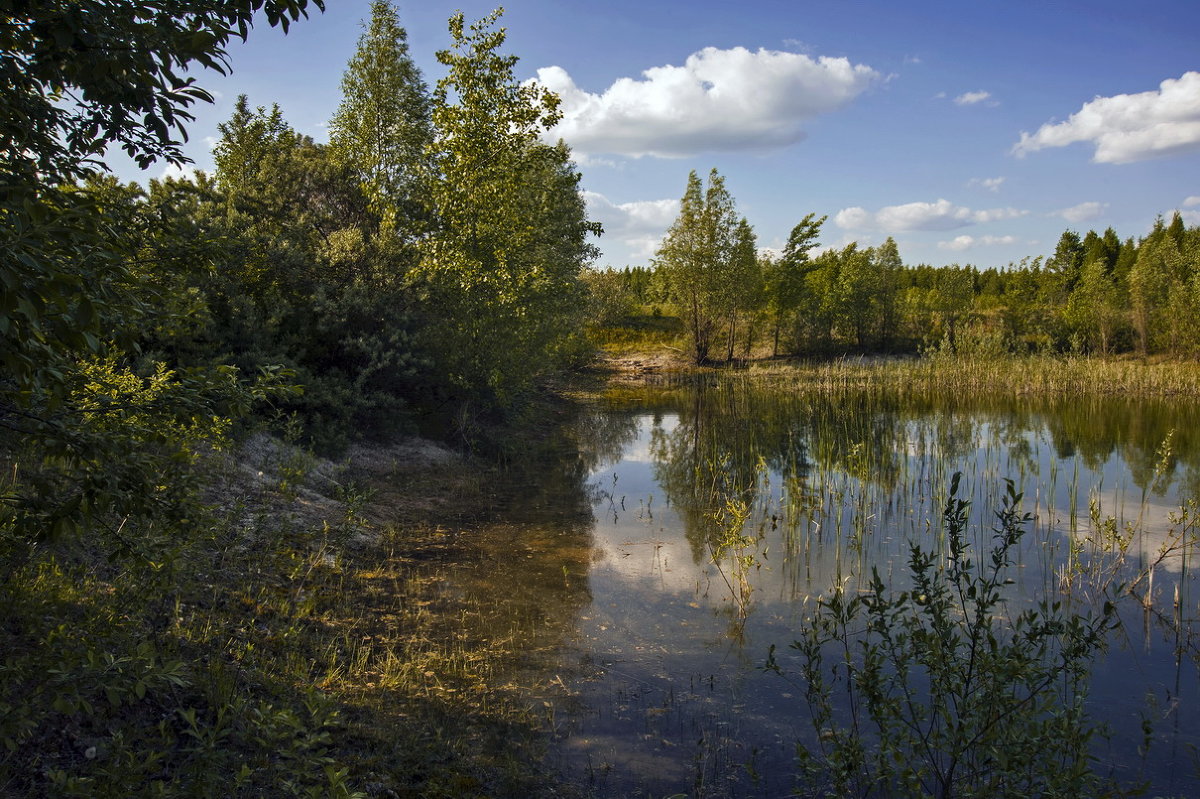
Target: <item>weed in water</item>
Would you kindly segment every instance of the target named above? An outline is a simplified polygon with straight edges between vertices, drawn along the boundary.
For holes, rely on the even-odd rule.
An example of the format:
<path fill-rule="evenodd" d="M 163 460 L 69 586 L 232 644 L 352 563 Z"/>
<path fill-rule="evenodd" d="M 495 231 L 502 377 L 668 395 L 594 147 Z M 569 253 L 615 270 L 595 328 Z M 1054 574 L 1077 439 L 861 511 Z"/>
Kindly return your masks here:
<path fill-rule="evenodd" d="M 943 515 L 947 545 L 944 556 L 910 544 L 911 590 L 895 593 L 884 585 L 877 571 L 863 593 L 850 597 L 841 588 L 822 600 L 802 637 L 791 645 L 800 653 L 800 674 L 812 716 L 815 739 L 797 746 L 803 772 L 800 792 L 815 795 L 977 797 L 1012 796 L 1074 797 L 1118 794 L 1115 786 L 1092 771 L 1088 746 L 1099 730 L 1089 722 L 1084 706 L 1090 663 L 1103 646 L 1115 612 L 1110 603 L 1097 615 L 1081 615 L 1048 600 L 1014 615 L 1008 612 L 1004 594 L 1015 548 L 1032 516 L 1019 511 L 1021 496 L 1009 480 L 989 555 L 981 564 L 972 561 L 967 533 L 968 503 L 957 496 L 960 474 L 953 477 Z M 782 674 L 773 646 L 766 667 Z"/>

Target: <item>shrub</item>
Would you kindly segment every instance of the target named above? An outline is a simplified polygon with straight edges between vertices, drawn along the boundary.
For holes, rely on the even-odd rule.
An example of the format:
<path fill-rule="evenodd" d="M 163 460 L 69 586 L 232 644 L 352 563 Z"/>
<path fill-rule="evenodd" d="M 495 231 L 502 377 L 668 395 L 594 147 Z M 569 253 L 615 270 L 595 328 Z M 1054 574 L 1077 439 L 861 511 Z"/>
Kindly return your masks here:
<path fill-rule="evenodd" d="M 885 587 L 876 570 L 865 593 L 849 597 L 842 588 L 821 600 L 808 628 L 791 646 L 800 652 L 801 672 L 815 733 L 814 743 L 797 745 L 807 784 L 801 790 L 815 795 L 978 797 L 1015 796 L 1096 796 L 1118 792 L 1092 770 L 1088 746 L 1097 732 L 1084 709 L 1090 665 L 1114 620 L 1114 608 L 1108 602 L 1098 615 L 1081 615 L 1047 600 L 1018 613 L 1010 613 L 1003 597 L 1014 550 L 1032 516 L 1017 510 L 1021 499 L 1010 480 L 988 559 L 979 565 L 971 559 L 966 538 L 968 502 L 956 497 L 959 479 L 955 474 L 944 512 L 947 546 L 945 556 L 912 543 L 909 560 L 912 588 L 898 593 Z M 773 647 L 766 668 L 782 673 Z"/>

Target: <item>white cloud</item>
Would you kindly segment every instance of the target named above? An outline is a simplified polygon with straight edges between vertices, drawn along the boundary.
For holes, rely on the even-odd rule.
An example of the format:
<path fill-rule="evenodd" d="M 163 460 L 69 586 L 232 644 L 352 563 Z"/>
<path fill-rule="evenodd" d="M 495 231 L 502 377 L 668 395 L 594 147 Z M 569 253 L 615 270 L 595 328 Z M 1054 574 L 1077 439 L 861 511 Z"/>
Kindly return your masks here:
<path fill-rule="evenodd" d="M 616 169 L 622 168 L 623 164 L 613 159 L 605 158 L 582 152 L 572 151 L 571 157 L 577 166 L 582 167 L 604 167 Z"/>
<path fill-rule="evenodd" d="M 1191 226 L 1195 226 L 1200 225 L 1200 211 L 1189 211 L 1181 211 L 1181 217 L 1186 225 Z"/>
<path fill-rule="evenodd" d="M 586 202 L 589 219 L 600 222 L 604 228 L 604 235 L 600 242 L 602 248 L 607 241 L 615 241 L 625 246 L 633 258 L 644 259 L 653 256 L 667 230 L 678 215 L 680 206 L 679 200 L 669 199 L 631 202 L 616 204 L 601 194 L 584 190 L 583 195 Z"/>
<path fill-rule="evenodd" d="M 1108 203 L 1091 201 L 1082 203 L 1072 207 L 1053 212 L 1052 215 L 1059 216 L 1072 223 L 1076 224 L 1093 219 L 1101 215 L 1109 207 Z"/>
<path fill-rule="evenodd" d="M 849 230 L 870 228 L 873 224 L 873 215 L 864 208 L 856 206 L 840 210 L 834 217 L 834 222 L 838 227 Z"/>
<path fill-rule="evenodd" d="M 944 241 L 937 243 L 940 249 L 959 251 L 965 250 L 971 247 L 974 243 L 974 238 L 968 235 L 961 235 L 950 241 Z"/>
<path fill-rule="evenodd" d="M 1158 90 L 1096 98 L 1084 105 L 1064 122 L 1043 124 L 1034 135 L 1022 131 L 1020 139 L 1012 148 L 1012 153 L 1018 156 L 1052 147 L 1062 147 L 1078 142 L 1091 142 L 1095 147 L 1093 161 L 1099 163 L 1128 163 L 1165 155 L 1200 149 L 1200 72 L 1190 71 L 1177 78 L 1162 81 Z"/>
<path fill-rule="evenodd" d="M 917 202 L 885 207 L 873 214 L 860 207 L 848 208 L 838 212 L 834 218 L 835 224 L 844 229 L 856 229 L 877 228 L 887 231 L 909 231 L 913 230 L 944 231 L 975 224 L 1024 216 L 1029 212 L 1012 208 L 977 210 L 955 205 L 944 199 L 940 199 L 935 202 Z"/>
<path fill-rule="evenodd" d="M 184 165 L 166 164 L 162 172 L 159 177 L 160 180 L 175 179 L 182 179 L 190 181 L 194 181 L 196 174 L 196 169 L 192 166 Z"/>
<path fill-rule="evenodd" d="M 1016 237 L 1010 235 L 1002 236 L 996 236 L 986 235 L 978 238 L 967 235 L 960 235 L 952 240 L 938 242 L 938 249 L 957 251 L 961 251 L 978 246 L 1008 245 L 1016 243 Z"/>
<path fill-rule="evenodd" d="M 971 221 L 978 223 L 983 223 L 1016 218 L 1027 215 L 1028 211 L 1008 207 L 1004 208 L 982 210 L 971 212 Z"/>
<path fill-rule="evenodd" d="M 805 138 L 804 125 L 815 116 L 844 107 L 881 76 L 866 65 L 855 65 L 845 58 L 813 58 L 802 54 L 761 49 L 754 52 L 741 47 L 725 50 L 710 47 L 690 55 L 683 66 L 664 65 L 646 70 L 641 80 L 621 78 L 599 95 L 580 89 L 565 70 L 556 66 L 539 69 L 535 80 L 561 96 L 563 121 L 548 135 L 565 139 L 575 150 L 640 156 L 681 157 L 705 151 L 764 150 L 788 146 Z"/>
<path fill-rule="evenodd" d="M 969 186 L 980 186 L 993 192 L 997 192 L 1006 179 L 1005 177 L 997 177 L 993 178 L 988 178 L 984 179 L 976 178 L 971 179 L 967 184 Z"/>
<path fill-rule="evenodd" d="M 962 94 L 954 98 L 954 103 L 960 106 L 975 105 L 991 98 L 990 92 L 984 91 L 974 91 Z"/>
<path fill-rule="evenodd" d="M 1182 205 L 1187 208 L 1194 207 L 1200 205 L 1200 196 L 1189 196 L 1183 201 Z"/>

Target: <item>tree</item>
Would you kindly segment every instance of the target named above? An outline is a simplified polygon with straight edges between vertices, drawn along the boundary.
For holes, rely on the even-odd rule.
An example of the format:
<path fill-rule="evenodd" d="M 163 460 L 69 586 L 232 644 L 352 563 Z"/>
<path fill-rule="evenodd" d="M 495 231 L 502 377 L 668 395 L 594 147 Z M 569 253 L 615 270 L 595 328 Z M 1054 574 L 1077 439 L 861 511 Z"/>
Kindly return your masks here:
<path fill-rule="evenodd" d="M 1084 266 L 1079 282 L 1069 298 L 1066 311 L 1068 321 L 1085 344 L 1105 355 L 1109 354 L 1118 328 L 1123 317 L 1117 306 L 1117 290 L 1106 270 L 1106 264 L 1103 259 L 1091 260 Z"/>
<path fill-rule="evenodd" d="M 772 268 L 766 278 L 766 291 L 768 308 L 773 318 L 773 354 L 778 355 L 780 331 L 786 318 L 799 308 L 805 289 L 805 275 L 812 269 L 809 252 L 817 246 L 821 227 L 826 220 L 826 215 L 817 220 L 814 213 L 809 213 L 793 228 L 780 258 L 772 264 Z"/>
<path fill-rule="evenodd" d="M 417 229 L 428 222 L 424 209 L 424 187 L 429 181 L 428 153 L 433 137 L 428 90 L 408 52 L 407 33 L 399 23 L 395 6 L 387 0 L 375 0 L 371 6 L 371 19 L 342 78 L 342 100 L 330 124 L 330 144 L 333 154 L 356 172 L 390 225 L 403 224 Z"/>
<path fill-rule="evenodd" d="M 1080 277 L 1084 261 L 1085 248 L 1078 234 L 1068 229 L 1061 236 L 1053 256 L 1046 261 L 1046 270 L 1056 276 L 1057 280 L 1060 299 L 1064 300 L 1074 288 Z"/>
<path fill-rule="evenodd" d="M 221 137 L 213 149 L 217 181 L 222 190 L 228 194 L 236 194 L 244 191 L 254 184 L 265 159 L 273 153 L 293 147 L 298 143 L 299 137 L 284 120 L 279 106 L 275 103 L 269 113 L 261 106 L 251 110 L 246 94 L 238 96 L 232 118 L 217 126 Z"/>
<path fill-rule="evenodd" d="M 802 301 L 794 318 L 794 348 L 799 352 L 803 347 L 829 349 L 833 344 L 835 326 L 840 309 L 840 272 L 842 260 L 840 251 L 829 250 L 820 254 L 813 262 L 813 267 L 804 276 L 804 290 L 801 295 Z"/>
<path fill-rule="evenodd" d="M 177 137 L 185 139 L 191 104 L 212 99 L 184 73 L 196 66 L 228 71 L 225 47 L 232 38 L 245 38 L 259 8 L 271 24 L 284 28 L 308 12 L 309 0 L 218 0 L 200 5 L 179 0 L 150 0 L 144 4 L 56 0 L 8 8 L 0 32 L 0 82 L 0 186 L 0 282 L 4 287 L 0 311 L 0 351 L 5 367 L 0 383 L 0 447 L 8 454 L 20 449 L 58 475 L 45 484 L 34 481 L 6 496 L 4 521 L 19 542 L 35 540 L 129 510 L 152 511 L 160 502 L 139 493 L 153 482 L 162 460 L 126 457 L 132 452 L 179 453 L 181 438 L 165 435 L 172 419 L 215 417 L 201 410 L 215 401 L 217 386 L 231 387 L 231 372 L 188 376 L 165 369 L 134 373 L 120 351 L 154 309 L 137 269 L 135 242 L 114 223 L 123 201 L 109 192 L 74 188 L 115 144 L 144 167 L 159 159 L 185 162 Z M 97 407 L 133 406 L 147 405 L 127 415 L 97 416 Z M 164 434 L 153 448 L 146 443 L 157 423 Z"/>
<path fill-rule="evenodd" d="M 214 0 L 201 4 L 175 0 L 149 0 L 137 3 L 115 3 L 104 0 L 53 0 L 43 3 L 10 5 L 0 30 L 0 48 L 6 55 L 0 63 L 0 79 L 5 87 L 0 106 L 0 145 L 3 186 L 29 186 L 76 180 L 97 164 L 110 143 L 117 145 L 144 167 L 163 157 L 174 164 L 186 162 L 175 135 L 186 140 L 186 123 L 194 119 L 188 109 L 197 101 L 211 102 L 212 97 L 185 74 L 195 65 L 226 73 L 229 69 L 225 48 L 232 38 L 245 39 L 259 9 L 265 12 L 269 24 L 287 30 L 289 23 L 307 15 L 310 0 Z M 311 0 L 311 6 L 324 10 L 323 0 Z"/>
<path fill-rule="evenodd" d="M 956 263 L 934 271 L 936 275 L 935 287 L 930 292 L 930 306 L 940 320 L 943 339 L 951 352 L 957 352 L 957 335 L 962 319 L 970 313 L 974 298 L 973 271 L 970 267 L 961 267 Z"/>
<path fill-rule="evenodd" d="M 723 309 L 730 306 L 732 293 L 738 290 L 730 281 L 738 222 L 733 201 L 725 187 L 724 180 L 714 168 L 710 173 L 706 189 L 694 171 L 689 174 L 687 188 L 681 202 L 680 214 L 670 228 L 657 253 L 656 262 L 683 313 L 690 336 L 693 359 L 699 364 L 708 361 L 715 328 Z"/>
<path fill-rule="evenodd" d="M 739 222 L 734 232 L 734 239 L 727 278 L 727 293 L 725 299 L 725 309 L 728 327 L 726 360 L 733 361 L 737 328 L 739 321 L 746 321 L 746 349 L 750 350 L 753 330 L 750 317 L 761 306 L 762 284 L 762 273 L 760 268 L 754 231 L 747 219 L 743 217 Z"/>
<path fill-rule="evenodd" d="M 120 255 L 108 249 L 96 211 L 86 195 L 58 189 L 86 177 L 110 144 L 119 146 L 144 167 L 162 157 L 174 163 L 186 162 L 175 135 L 185 139 L 190 105 L 212 98 L 184 74 L 193 64 L 227 72 L 225 47 L 232 38 L 245 38 L 258 8 L 264 10 L 270 24 L 284 28 L 308 12 L 309 0 L 258 0 L 253 3 L 219 0 L 200 6 L 180 0 L 157 0 L 136 4 L 65 0 L 10 8 L 0 29 L 0 79 L 6 88 L 0 97 L 0 184 L 7 189 L 0 210 L 4 256 L 0 261 L 7 324 L 0 333 L 8 375 L 0 403 L 8 402 L 59 381 L 53 361 L 102 352 L 109 316 L 132 318 L 138 313 L 117 288 L 125 278 Z M 312 5 L 323 10 L 323 0 L 312 0 Z"/>
<path fill-rule="evenodd" d="M 1174 238 L 1168 232 L 1160 217 L 1153 230 L 1140 244 L 1137 251 L 1137 258 L 1128 276 L 1131 310 L 1131 320 L 1136 336 L 1138 352 L 1144 356 L 1163 342 L 1168 320 L 1166 316 L 1177 264 L 1180 255 Z"/>
<path fill-rule="evenodd" d="M 541 371 L 554 365 L 557 349 L 576 326 L 575 318 L 584 308 L 579 272 L 596 252 L 586 238 L 601 229 L 587 220 L 575 170 L 566 147 L 544 145 L 538 137 L 559 120 L 558 97 L 535 85 L 518 83 L 513 73 L 516 57 L 501 54 L 506 32 L 495 28 L 498 12 L 467 28 L 461 12 L 449 20 L 454 48 L 437 53 L 448 74 L 439 81 L 433 99 L 435 180 L 429 190 L 439 226 L 420 243 L 422 259 L 411 279 L 433 321 L 429 328 L 442 365 L 455 386 L 473 396 L 506 405 Z"/>
<path fill-rule="evenodd" d="M 889 236 L 883 244 L 871 250 L 871 255 L 878 277 L 878 303 L 880 315 L 879 326 L 879 338 L 881 348 L 886 351 L 892 346 L 898 328 L 900 312 L 899 295 L 899 283 L 904 267 L 895 240 Z"/>
<path fill-rule="evenodd" d="M 860 350 L 864 349 L 871 339 L 881 315 L 878 301 L 881 288 L 881 277 L 872 251 L 858 249 L 856 244 L 851 243 L 838 254 L 839 264 L 836 297 L 836 318 L 841 325 L 853 331 L 855 343 Z"/>

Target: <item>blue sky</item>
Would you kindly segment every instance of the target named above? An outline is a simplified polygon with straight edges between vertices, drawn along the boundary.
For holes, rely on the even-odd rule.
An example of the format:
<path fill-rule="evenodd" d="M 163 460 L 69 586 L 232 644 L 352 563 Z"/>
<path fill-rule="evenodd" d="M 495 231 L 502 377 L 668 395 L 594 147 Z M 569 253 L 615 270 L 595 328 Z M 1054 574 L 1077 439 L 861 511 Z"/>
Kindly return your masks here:
<path fill-rule="evenodd" d="M 872 245 L 894 236 L 906 263 L 998 265 L 1052 252 L 1062 230 L 1114 227 L 1122 237 L 1145 235 L 1157 215 L 1182 210 L 1189 224 L 1200 224 L 1200 1 L 1066 2 L 777 0 L 759 1 L 512 0 L 503 19 L 520 79 L 539 79 L 563 95 L 566 118 L 558 131 L 576 151 L 591 215 L 606 225 L 598 265 L 646 264 L 676 212 L 689 170 L 718 169 L 764 248 L 781 246 L 792 226 L 809 212 L 828 216 L 821 243 Z M 284 34 L 263 25 L 230 51 L 234 74 L 197 76 L 218 98 L 215 106 L 198 109 L 187 151 L 199 168 L 210 169 L 213 137 L 241 92 L 255 105 L 279 104 L 291 125 L 321 141 L 339 98 L 339 80 L 370 12 L 367 0 L 328 0 L 328 9 Z M 446 20 L 459 7 L 473 20 L 495 8 L 488 2 L 397 4 L 414 57 L 431 85 L 441 74 L 434 53 L 447 45 Z M 135 169 L 113 157 L 113 168 L 126 179 L 140 178 Z"/>

